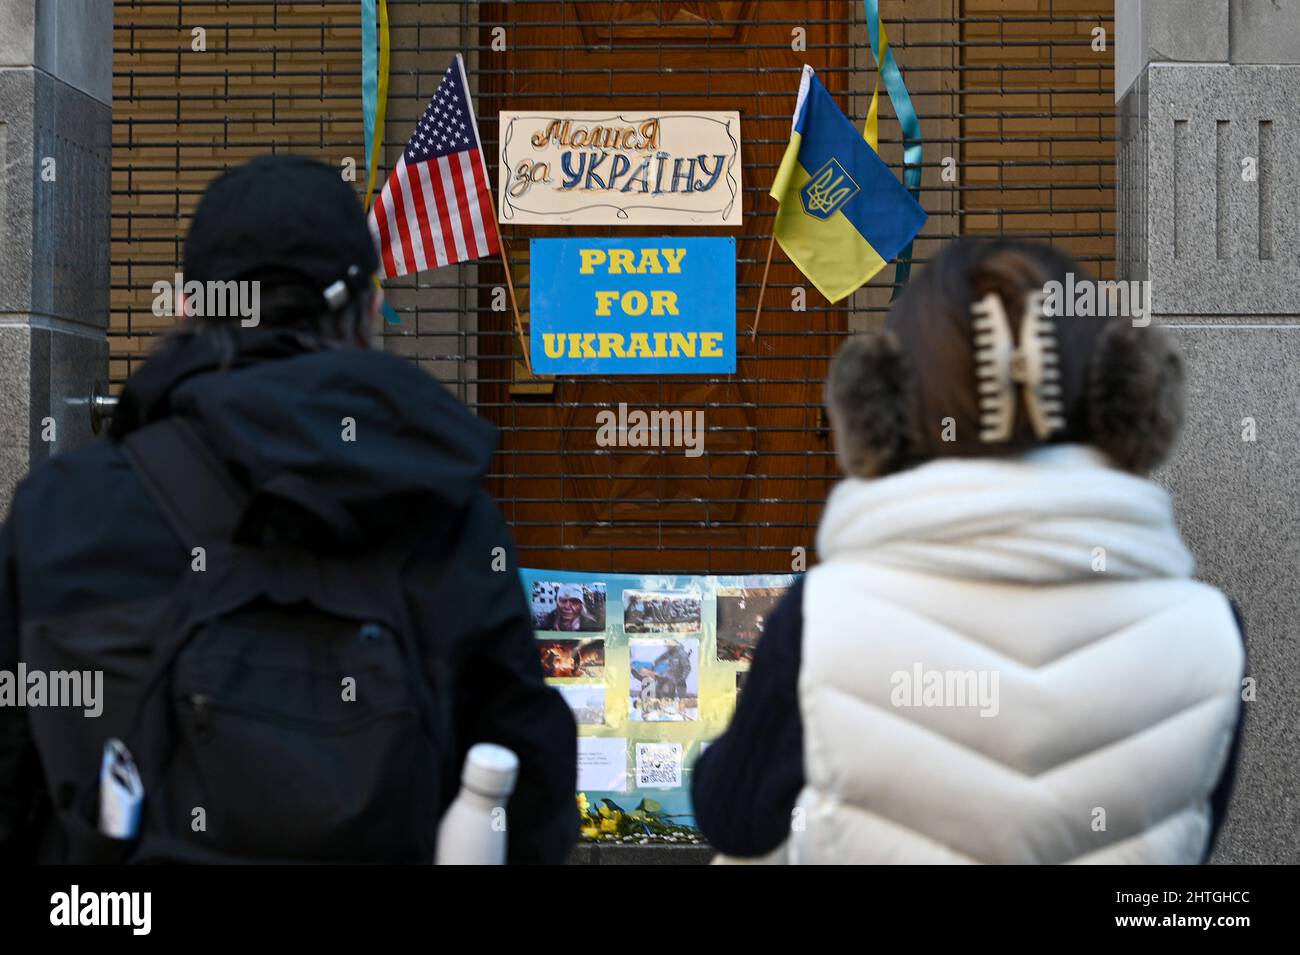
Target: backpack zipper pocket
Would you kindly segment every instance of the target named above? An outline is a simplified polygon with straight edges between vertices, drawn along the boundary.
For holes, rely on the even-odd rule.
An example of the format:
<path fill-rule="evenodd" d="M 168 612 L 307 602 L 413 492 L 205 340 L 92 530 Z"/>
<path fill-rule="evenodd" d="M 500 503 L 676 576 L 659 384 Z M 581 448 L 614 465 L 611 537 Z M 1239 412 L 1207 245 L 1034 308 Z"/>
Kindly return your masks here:
<path fill-rule="evenodd" d="M 203 692 L 189 692 L 182 697 L 184 708 L 188 711 L 195 742 L 201 744 L 211 742 L 215 732 L 215 715 L 224 714 L 265 723 L 284 729 L 321 736 L 337 733 L 340 729 L 357 730 L 379 720 L 400 716 L 418 716 L 418 709 L 413 706 L 397 706 L 371 712 L 359 717 L 345 717 L 332 721 L 307 720 L 294 718 L 269 708 L 244 703 L 232 704 L 214 700 Z"/>

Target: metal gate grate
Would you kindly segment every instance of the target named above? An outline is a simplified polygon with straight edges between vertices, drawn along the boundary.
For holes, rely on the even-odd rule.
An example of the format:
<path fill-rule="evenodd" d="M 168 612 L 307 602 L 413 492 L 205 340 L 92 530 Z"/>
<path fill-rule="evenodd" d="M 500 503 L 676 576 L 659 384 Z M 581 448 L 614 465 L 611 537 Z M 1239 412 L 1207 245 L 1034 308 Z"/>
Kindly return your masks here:
<path fill-rule="evenodd" d="M 887 308 L 892 268 L 839 307 L 830 307 L 809 287 L 807 311 L 797 311 L 793 293 L 801 281 L 777 254 L 758 342 L 741 348 L 738 373 L 728 378 L 529 380 L 515 358 L 511 318 L 493 307 L 492 290 L 503 282 L 499 263 L 468 264 L 389 283 L 389 295 L 403 321 L 386 332 L 385 348 L 419 362 L 504 431 L 489 481 L 516 533 L 525 564 L 571 569 L 722 573 L 790 570 L 792 547 L 813 548 L 813 530 L 836 470 L 819 407 L 827 359 L 847 332 L 879 321 Z M 388 0 L 393 28 L 393 75 L 385 143 L 394 161 L 453 53 L 465 51 L 493 181 L 498 109 L 700 106 L 741 110 L 746 184 L 744 228 L 707 232 L 738 239 L 738 330 L 748 329 L 775 204 L 765 195 L 788 135 L 799 61 L 811 63 L 856 122 L 864 120 L 874 76 L 860 4 L 851 0 L 675 2 Z M 281 2 L 117 0 L 115 28 L 111 359 L 114 385 L 121 384 L 171 322 L 152 315 L 153 283 L 176 272 L 189 215 L 206 182 L 221 169 L 265 151 L 294 151 L 364 169 L 360 104 L 360 27 L 356 0 Z M 969 233 L 1017 234 L 1061 243 L 1102 276 L 1114 277 L 1115 133 L 1112 79 L 1114 37 L 1111 0 L 885 0 L 881 10 L 925 130 L 925 206 L 932 216 L 915 250 L 919 268 L 948 237 Z M 705 410 L 707 435 L 701 463 L 688 465 L 677 450 L 595 448 L 595 413 L 623 401 L 632 406 Z M 506 228 L 523 309 L 527 303 L 527 238 L 544 229 Z M 891 109 L 882 98 L 881 155 L 900 170 L 901 142 Z M 806 53 L 790 50 L 795 29 L 806 30 Z"/>

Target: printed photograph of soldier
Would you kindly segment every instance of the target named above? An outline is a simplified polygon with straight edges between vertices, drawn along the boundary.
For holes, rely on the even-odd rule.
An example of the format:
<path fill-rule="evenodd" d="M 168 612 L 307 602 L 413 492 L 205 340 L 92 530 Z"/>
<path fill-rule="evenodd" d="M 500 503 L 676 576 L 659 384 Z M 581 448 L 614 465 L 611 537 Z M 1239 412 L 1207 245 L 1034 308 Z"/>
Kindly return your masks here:
<path fill-rule="evenodd" d="M 537 642 L 545 678 L 586 678 L 603 679 L 605 660 L 604 639 L 577 640 L 546 640 Z"/>
<path fill-rule="evenodd" d="M 624 632 L 629 633 L 681 633 L 698 632 L 701 628 L 701 600 L 698 594 L 676 594 L 626 590 L 623 595 L 624 607 Z"/>
<path fill-rule="evenodd" d="M 542 632 L 600 632 L 606 629 L 606 585 L 602 583 L 581 584 L 537 581 L 532 584 L 531 604 L 535 630 Z"/>
<path fill-rule="evenodd" d="M 763 588 L 720 588 L 717 592 L 717 660 L 752 662 L 755 647 L 764 630 L 765 624 L 788 589 L 783 587 Z"/>
<path fill-rule="evenodd" d="M 603 725 L 605 721 L 605 707 L 606 691 L 604 686 L 576 685 L 558 685 L 556 688 L 569 706 L 578 725 Z"/>
<path fill-rule="evenodd" d="M 631 666 L 630 697 L 630 720 L 635 721 L 693 721 L 699 719 L 698 686 L 699 640 L 666 639 L 662 640 L 629 640 Z"/>

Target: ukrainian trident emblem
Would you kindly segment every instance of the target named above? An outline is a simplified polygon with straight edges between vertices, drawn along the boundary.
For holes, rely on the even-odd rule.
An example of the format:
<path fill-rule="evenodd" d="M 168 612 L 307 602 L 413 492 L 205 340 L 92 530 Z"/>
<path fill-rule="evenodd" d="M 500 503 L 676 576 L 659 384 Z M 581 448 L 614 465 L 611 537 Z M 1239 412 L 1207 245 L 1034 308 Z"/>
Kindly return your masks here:
<path fill-rule="evenodd" d="M 800 192 L 802 204 L 805 212 L 814 217 L 825 220 L 841 208 L 859 191 L 859 187 L 838 162 L 833 157 L 813 176 Z"/>

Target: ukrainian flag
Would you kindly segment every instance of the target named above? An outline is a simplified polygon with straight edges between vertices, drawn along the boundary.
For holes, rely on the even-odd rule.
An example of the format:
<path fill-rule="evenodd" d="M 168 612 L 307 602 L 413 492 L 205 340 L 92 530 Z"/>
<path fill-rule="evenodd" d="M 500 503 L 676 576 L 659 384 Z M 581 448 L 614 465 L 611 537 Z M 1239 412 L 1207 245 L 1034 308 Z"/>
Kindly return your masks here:
<path fill-rule="evenodd" d="M 791 140 L 769 194 L 780 203 L 773 234 L 786 254 L 829 301 L 840 301 L 873 277 L 908 245 L 924 225 L 927 215 L 836 104 L 811 67 L 804 67 L 795 113 Z"/>

